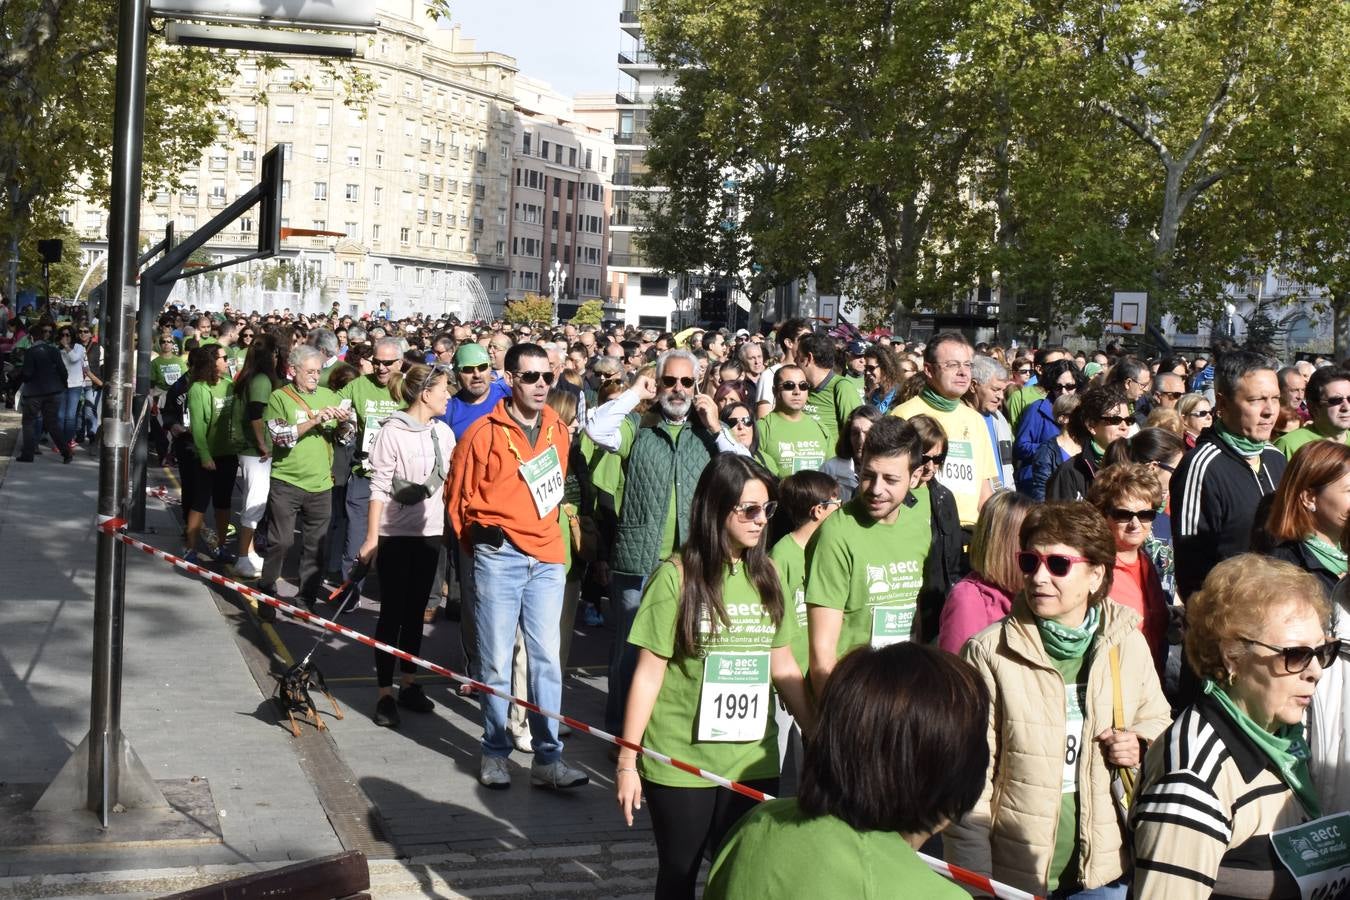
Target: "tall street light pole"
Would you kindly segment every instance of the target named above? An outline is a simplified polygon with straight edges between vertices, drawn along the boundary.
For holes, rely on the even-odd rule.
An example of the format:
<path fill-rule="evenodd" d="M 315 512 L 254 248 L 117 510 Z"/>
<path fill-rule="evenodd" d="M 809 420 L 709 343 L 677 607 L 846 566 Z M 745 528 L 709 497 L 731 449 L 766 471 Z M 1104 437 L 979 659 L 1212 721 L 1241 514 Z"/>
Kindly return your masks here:
<path fill-rule="evenodd" d="M 560 260 L 555 260 L 549 274 L 549 283 L 552 296 L 552 313 L 553 323 L 557 323 L 559 316 L 559 306 L 560 296 L 569 273 L 564 269 Z"/>

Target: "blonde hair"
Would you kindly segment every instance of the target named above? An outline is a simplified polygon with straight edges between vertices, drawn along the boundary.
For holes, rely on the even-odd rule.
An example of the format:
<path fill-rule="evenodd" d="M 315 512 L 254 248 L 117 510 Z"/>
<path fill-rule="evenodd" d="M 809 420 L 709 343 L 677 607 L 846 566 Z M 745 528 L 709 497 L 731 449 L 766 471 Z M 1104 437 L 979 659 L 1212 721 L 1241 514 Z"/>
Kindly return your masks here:
<path fill-rule="evenodd" d="M 1024 579 L 1016 564 L 1016 553 L 1019 548 L 1019 532 L 1026 515 L 1036 505 L 1028 497 L 1011 490 L 1001 490 L 994 493 L 981 510 L 973 531 L 970 547 L 971 569 L 987 582 L 996 586 L 1013 595 L 1023 587 Z"/>
<path fill-rule="evenodd" d="M 1158 427 L 1169 431 L 1181 437 L 1185 435 L 1184 423 L 1181 414 L 1174 408 L 1160 408 L 1152 409 L 1147 418 L 1145 427 Z"/>
<path fill-rule="evenodd" d="M 420 364 L 413 364 L 396 373 L 391 377 L 388 387 L 391 396 L 402 400 L 409 407 L 420 398 L 421 394 L 432 386 L 438 378 L 449 378 L 449 370 L 443 367 Z"/>

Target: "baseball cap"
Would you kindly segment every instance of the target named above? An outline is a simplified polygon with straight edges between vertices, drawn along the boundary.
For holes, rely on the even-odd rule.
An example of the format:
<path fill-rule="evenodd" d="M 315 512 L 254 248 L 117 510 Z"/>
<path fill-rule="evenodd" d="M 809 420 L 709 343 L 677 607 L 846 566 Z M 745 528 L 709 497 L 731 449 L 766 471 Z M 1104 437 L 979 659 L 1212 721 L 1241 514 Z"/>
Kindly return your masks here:
<path fill-rule="evenodd" d="M 454 363 L 456 367 L 475 366 L 491 363 L 487 352 L 481 344 L 474 342 L 469 342 L 461 345 L 457 350 L 454 357 Z"/>
<path fill-rule="evenodd" d="M 850 356 L 855 357 L 862 356 L 868 346 L 864 341 L 855 340 L 848 343 L 847 347 L 847 351 Z"/>

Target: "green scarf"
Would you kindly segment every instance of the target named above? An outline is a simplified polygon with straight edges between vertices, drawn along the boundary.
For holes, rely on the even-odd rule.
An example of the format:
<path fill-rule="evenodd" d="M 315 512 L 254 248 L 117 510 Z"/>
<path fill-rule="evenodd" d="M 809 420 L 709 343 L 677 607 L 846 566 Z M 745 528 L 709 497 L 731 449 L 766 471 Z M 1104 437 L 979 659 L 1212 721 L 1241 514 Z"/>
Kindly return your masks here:
<path fill-rule="evenodd" d="M 930 386 L 926 386 L 923 390 L 920 395 L 924 402 L 934 409 L 945 412 L 951 412 L 957 409 L 959 405 L 959 400 L 948 399 L 936 391 Z"/>
<path fill-rule="evenodd" d="M 1082 658 L 1088 649 L 1100 623 L 1100 607 L 1096 604 L 1091 604 L 1082 625 L 1077 628 L 1071 628 L 1049 619 L 1034 617 L 1044 646 L 1048 654 L 1056 660 L 1064 660 Z"/>
<path fill-rule="evenodd" d="M 1099 463 L 1103 460 L 1105 452 L 1105 448 L 1101 447 L 1095 440 L 1090 440 L 1090 446 L 1089 455 L 1093 462 Z"/>
<path fill-rule="evenodd" d="M 1221 440 L 1241 456 L 1248 459 L 1258 457 L 1267 445 L 1265 441 L 1258 441 L 1241 436 L 1228 429 L 1221 420 L 1215 419 L 1214 428 Z"/>
<path fill-rule="evenodd" d="M 1322 565 L 1326 569 L 1339 577 L 1345 575 L 1347 571 L 1347 553 L 1340 548 L 1326 541 L 1315 535 L 1310 535 L 1302 541 L 1303 545 Z"/>
<path fill-rule="evenodd" d="M 1308 762 L 1310 753 L 1301 724 L 1283 726 L 1274 734 L 1259 726 L 1232 701 L 1223 688 L 1211 679 L 1205 679 L 1204 692 L 1214 698 L 1239 728 L 1274 765 L 1281 777 L 1299 799 L 1312 819 L 1321 817 L 1320 804 L 1312 783 Z"/>

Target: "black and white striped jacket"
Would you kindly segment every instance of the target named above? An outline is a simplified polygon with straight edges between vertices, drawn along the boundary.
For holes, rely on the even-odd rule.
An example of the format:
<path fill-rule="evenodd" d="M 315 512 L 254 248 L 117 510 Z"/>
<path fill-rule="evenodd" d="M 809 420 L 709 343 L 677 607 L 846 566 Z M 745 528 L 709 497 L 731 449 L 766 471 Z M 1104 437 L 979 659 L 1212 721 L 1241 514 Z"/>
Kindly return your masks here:
<path fill-rule="evenodd" d="M 1149 749 L 1130 816 L 1136 865 L 1132 896 L 1137 900 L 1199 900 L 1205 898 L 1299 898 L 1298 886 L 1276 858 L 1268 835 L 1273 831 L 1307 821 L 1302 805 L 1271 763 L 1212 698 L 1206 695 L 1185 710 Z"/>

